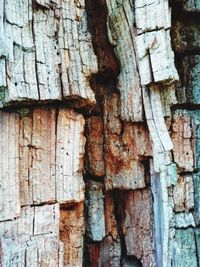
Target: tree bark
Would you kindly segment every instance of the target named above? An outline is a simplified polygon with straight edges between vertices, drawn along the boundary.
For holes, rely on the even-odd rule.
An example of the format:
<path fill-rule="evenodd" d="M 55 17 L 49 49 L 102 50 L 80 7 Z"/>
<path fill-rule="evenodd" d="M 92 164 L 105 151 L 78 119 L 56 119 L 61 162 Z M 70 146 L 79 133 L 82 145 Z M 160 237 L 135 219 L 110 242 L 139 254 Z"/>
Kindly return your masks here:
<path fill-rule="evenodd" d="M 200 266 L 200 126 L 200 81 L 199 77 L 200 61 L 200 41 L 199 34 L 200 2 L 192 0 L 159 1 L 155 0 L 30 0 L 8 1 L 0 0 L 0 266 L 5 267 L 25 266 L 96 267 L 127 267 L 136 266 L 153 267 L 188 266 L 195 267 Z"/>

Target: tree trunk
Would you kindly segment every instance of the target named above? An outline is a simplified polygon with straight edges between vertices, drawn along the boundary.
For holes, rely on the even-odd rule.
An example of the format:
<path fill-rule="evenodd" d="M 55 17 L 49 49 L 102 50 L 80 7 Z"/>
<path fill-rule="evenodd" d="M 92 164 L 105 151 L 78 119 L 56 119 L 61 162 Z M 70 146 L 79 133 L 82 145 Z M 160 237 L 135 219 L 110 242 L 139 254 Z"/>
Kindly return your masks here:
<path fill-rule="evenodd" d="M 171 267 L 200 266 L 200 92 L 199 87 L 200 55 L 200 2 L 192 0 L 185 1 L 129 0 L 0 0 L 0 169 L 0 266 L 5 267 L 25 266 L 96 267 L 128 267 L 135 266 L 154 267 Z"/>

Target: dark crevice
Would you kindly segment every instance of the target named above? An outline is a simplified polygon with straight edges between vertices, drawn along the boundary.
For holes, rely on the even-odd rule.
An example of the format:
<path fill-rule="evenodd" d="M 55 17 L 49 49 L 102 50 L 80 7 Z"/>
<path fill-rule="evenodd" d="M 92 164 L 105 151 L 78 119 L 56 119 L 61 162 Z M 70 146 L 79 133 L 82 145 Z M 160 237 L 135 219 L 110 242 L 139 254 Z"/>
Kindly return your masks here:
<path fill-rule="evenodd" d="M 122 259 L 126 257 L 126 249 L 125 238 L 123 232 L 122 226 L 124 221 L 125 215 L 125 210 L 123 198 L 123 194 L 120 190 L 116 189 L 112 191 L 111 194 L 114 201 L 114 206 L 115 218 L 117 223 L 117 227 L 120 240 L 121 246 L 121 266 L 123 266 Z"/>
<path fill-rule="evenodd" d="M 32 0 L 33 13 L 32 14 L 32 27 L 33 41 L 35 52 L 35 67 L 34 65 L 35 69 L 36 77 L 37 84 L 38 96 L 39 100 L 41 99 L 40 92 L 39 84 L 38 69 L 37 62 L 36 47 L 36 39 L 35 35 L 34 22 L 34 10 L 37 10 L 35 9 L 36 1 L 34 0 Z"/>
<path fill-rule="evenodd" d="M 92 116 L 98 116 L 103 121 L 104 107 L 105 97 L 111 95 L 113 92 L 118 93 L 117 88 L 117 78 L 119 74 L 120 70 L 119 63 L 116 56 L 114 52 L 114 48 L 109 42 L 107 34 L 107 13 L 108 15 L 106 4 L 104 0 L 86 0 L 86 9 L 88 21 L 88 25 L 89 31 L 92 37 L 92 42 L 94 51 L 97 57 L 98 65 L 98 72 L 90 78 L 90 85 L 92 89 L 95 94 L 96 101 L 96 105 L 89 111 L 84 112 L 82 109 L 81 111 L 83 114 L 85 119 L 89 118 Z M 95 242 L 87 236 L 87 229 L 84 238 L 84 245 L 83 266 L 91 267 L 98 266 L 100 254 L 100 250 L 101 242 Z M 84 180 L 86 184 L 85 203 L 85 217 L 87 222 L 87 204 L 88 192 L 87 181 L 91 180 L 99 182 L 104 183 L 104 176 L 98 176 L 91 173 L 88 159 L 87 150 L 84 157 Z M 103 143 L 102 147 L 103 151 L 103 156 L 105 156 L 105 137 L 103 134 Z M 89 138 L 87 130 L 87 125 L 86 123 L 84 135 Z M 105 189 L 103 186 L 103 192 Z M 102 131 L 105 132 L 105 129 Z"/>
<path fill-rule="evenodd" d="M 142 265 L 141 261 L 137 259 L 137 257 L 130 255 L 132 256 L 127 256 L 123 258 L 122 263 L 122 267 L 142 267 Z"/>
<path fill-rule="evenodd" d="M 107 14 L 108 14 L 106 5 L 105 1 L 99 0 L 86 0 L 86 9 L 88 17 L 88 24 L 89 30 L 92 36 L 92 41 L 95 53 L 97 55 L 98 63 L 98 79 L 107 80 L 111 80 L 116 79 L 118 75 L 120 70 L 118 61 L 115 54 L 114 55 L 114 50 L 108 39 L 107 32 L 106 21 L 107 23 Z"/>

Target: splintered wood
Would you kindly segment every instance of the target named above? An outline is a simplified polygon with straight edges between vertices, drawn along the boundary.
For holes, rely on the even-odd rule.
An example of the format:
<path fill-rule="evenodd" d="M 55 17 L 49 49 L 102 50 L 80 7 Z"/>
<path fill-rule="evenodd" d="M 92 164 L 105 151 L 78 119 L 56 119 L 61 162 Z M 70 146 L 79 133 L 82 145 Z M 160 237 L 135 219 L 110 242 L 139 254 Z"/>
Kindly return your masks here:
<path fill-rule="evenodd" d="M 0 266 L 5 267 L 82 267 L 129 267 L 133 266 L 154 267 L 196 267 L 200 265 L 200 91 L 200 55 L 200 1 L 190 0 L 97 0 L 14 0 L 6 1 L 0 0 L 0 219 Z"/>
<path fill-rule="evenodd" d="M 41 108 L 39 109 L 34 109 L 31 114 L 21 115 L 20 121 L 21 125 L 20 130 L 20 175 L 21 199 L 22 205 L 30 205 L 36 203 L 54 202 L 79 201 L 83 200 L 84 192 L 84 185 L 82 177 L 83 159 L 85 139 L 83 135 L 84 121 L 83 117 L 71 110 L 59 109 L 57 113 L 56 109 Z"/>
<path fill-rule="evenodd" d="M 1 128 L 1 140 L 0 144 L 1 154 L 1 174 L 0 179 L 1 183 L 0 190 L 1 194 L 0 225 L 0 245 L 2 253 L 0 258 L 2 266 L 15 266 L 19 264 L 22 266 L 59 266 L 59 261 L 61 261 L 66 247 L 59 243 L 59 224 L 60 218 L 59 205 L 60 203 L 77 202 L 81 202 L 84 198 L 84 184 L 82 176 L 84 147 L 85 139 L 83 135 L 84 125 L 84 121 L 83 116 L 69 109 L 41 108 L 34 108 L 36 109 L 22 110 L 18 113 L 0 112 Z M 67 239 L 68 249 L 73 248 L 73 242 Z M 69 266 L 80 266 L 80 263 L 75 262 L 76 258 L 75 255 L 74 265 L 70 264 Z M 80 254 L 83 247 L 80 245 Z M 76 221 L 77 215 L 72 219 Z M 83 258 L 81 255 L 79 261 Z M 71 230 L 74 231 L 70 224 Z"/>
<path fill-rule="evenodd" d="M 105 133 L 106 151 L 105 150 L 106 158 L 106 176 L 105 185 L 107 190 L 110 190 L 114 188 L 127 189 L 132 189 L 141 188 L 145 187 L 145 160 L 149 156 L 151 156 L 151 146 L 149 141 L 148 130 L 144 127 L 140 125 L 123 122 L 120 120 L 119 109 L 119 99 L 117 94 L 113 94 L 105 99 L 104 112 Z M 141 143 L 137 142 L 138 139 L 140 139 Z"/>
<path fill-rule="evenodd" d="M 97 60 L 92 48 L 91 37 L 87 27 L 87 21 L 84 1 L 77 2 L 71 1 L 16 1 L 13 0 L 5 3 L 1 2 L 1 9 L 6 11 L 1 14 L 0 39 L 2 42 L 0 54 L 0 77 L 1 99 L 1 105 L 6 105 L 19 102 L 26 102 L 44 100 L 80 99 L 82 105 L 90 105 L 95 103 L 95 99 L 94 94 L 89 85 L 89 79 L 92 74 L 97 72 Z"/>

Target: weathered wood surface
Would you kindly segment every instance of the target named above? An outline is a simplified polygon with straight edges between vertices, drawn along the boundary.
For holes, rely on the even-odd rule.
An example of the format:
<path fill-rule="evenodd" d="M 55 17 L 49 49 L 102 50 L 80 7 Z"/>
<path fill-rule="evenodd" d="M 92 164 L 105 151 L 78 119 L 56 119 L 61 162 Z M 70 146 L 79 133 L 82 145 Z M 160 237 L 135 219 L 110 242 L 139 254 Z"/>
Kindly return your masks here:
<path fill-rule="evenodd" d="M 19 146 L 18 142 L 19 136 L 19 118 L 18 114 L 12 113 L 0 112 L 0 221 L 9 220 L 19 216 L 20 212 L 20 198 L 19 191 L 20 189 L 18 171 L 19 173 Z"/>
<path fill-rule="evenodd" d="M 64 109 L 57 110 L 53 108 L 40 108 L 36 109 L 33 109 L 31 113 L 25 114 L 21 113 L 20 124 L 20 143 L 15 145 L 20 146 L 20 177 L 21 199 L 22 205 L 30 205 L 34 203 L 45 203 L 58 201 L 60 203 L 70 201 L 79 201 L 83 200 L 84 194 L 84 185 L 82 175 L 85 138 L 83 135 L 84 125 L 84 121 L 83 117 L 72 110 Z"/>
<path fill-rule="evenodd" d="M 114 49 L 118 59 L 119 59 L 121 71 L 120 72 L 118 84 L 118 89 L 120 90 L 121 104 L 121 116 L 123 120 L 132 121 L 142 121 L 142 99 L 140 79 L 137 69 L 135 50 L 133 40 L 133 30 L 132 26 L 134 22 L 133 9 L 133 5 L 132 1 L 128 1 L 126 0 L 120 3 L 115 0 L 106 0 L 107 5 L 108 9 L 108 19 L 107 23 L 108 27 L 108 34 L 111 44 L 113 44 L 115 48 Z"/>
<path fill-rule="evenodd" d="M 105 134 L 106 149 L 105 153 L 106 157 L 106 179 L 105 181 L 106 189 L 109 190 L 113 188 L 128 189 L 132 189 L 141 188 L 145 187 L 145 158 L 151 155 L 151 146 L 149 140 L 148 130 L 142 125 L 138 124 L 134 124 L 123 122 L 121 121 L 119 113 L 119 99 L 117 94 L 113 94 L 105 99 L 104 112 Z M 137 140 L 141 140 L 138 144 Z"/>
<path fill-rule="evenodd" d="M 200 257 L 200 160 L 199 63 L 200 40 L 199 35 L 199 1 L 138 0 L 132 1 L 52 0 L 4 1 L 0 0 L 0 102 L 3 109 L 0 113 L 0 153 L 1 157 L 0 170 L 0 265 L 4 267 L 27 266 L 109 267 L 154 266 L 160 267 L 183 266 L 198 266 Z"/>
<path fill-rule="evenodd" d="M 99 182 L 93 181 L 88 181 L 87 184 L 87 192 L 85 204 L 86 208 L 87 216 L 87 224 L 86 228 L 88 237 L 92 240 L 95 241 L 100 241 L 104 238 L 105 234 L 105 228 L 104 207 L 104 201 L 103 188 L 103 184 Z"/>
<path fill-rule="evenodd" d="M 124 236 L 125 234 L 125 239 L 127 255 L 137 256 L 136 257 L 141 260 L 143 267 L 152 266 L 156 266 L 154 250 L 155 250 L 154 246 L 153 235 L 153 223 L 151 219 L 152 209 L 152 203 L 150 190 L 143 189 L 145 190 L 137 190 L 128 192 L 124 198 L 125 200 L 125 219 L 124 223 L 125 231 Z"/>
<path fill-rule="evenodd" d="M 60 239 L 63 243 L 64 259 L 63 265 L 60 266 L 73 267 L 77 267 L 82 266 L 83 254 L 83 239 L 85 227 L 84 224 L 84 207 L 83 202 L 81 202 L 74 205 L 70 206 L 70 204 L 65 205 L 67 204 L 61 206 L 60 213 Z"/>
<path fill-rule="evenodd" d="M 1 251 L 1 255 L 0 257 L 2 266 L 8 267 L 13 266 L 58 266 L 59 234 L 59 205 L 57 204 L 55 205 L 47 205 L 35 207 L 26 207 L 22 208 L 20 217 L 12 221 L 0 223 L 1 228 L 0 233 L 1 239 L 0 243 Z M 48 257 L 50 253 L 51 257 Z"/>
<path fill-rule="evenodd" d="M 81 105 L 91 105 L 95 103 L 95 99 L 94 94 L 89 85 L 89 79 L 92 74 L 97 72 L 97 61 L 92 48 L 91 37 L 87 27 L 87 21 L 84 1 L 79 2 L 69 1 L 22 1 L 17 1 L 1 2 L 1 11 L 5 10 L 1 15 L 0 39 L 2 40 L 0 66 L 1 71 L 0 73 L 1 105 L 7 105 L 11 103 L 48 100 L 80 99 Z"/>

